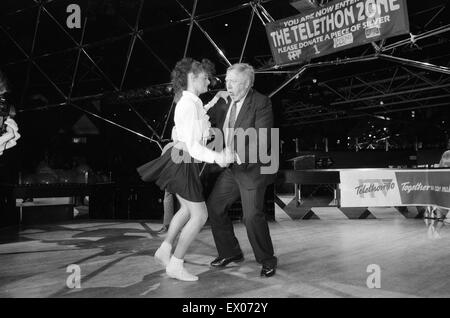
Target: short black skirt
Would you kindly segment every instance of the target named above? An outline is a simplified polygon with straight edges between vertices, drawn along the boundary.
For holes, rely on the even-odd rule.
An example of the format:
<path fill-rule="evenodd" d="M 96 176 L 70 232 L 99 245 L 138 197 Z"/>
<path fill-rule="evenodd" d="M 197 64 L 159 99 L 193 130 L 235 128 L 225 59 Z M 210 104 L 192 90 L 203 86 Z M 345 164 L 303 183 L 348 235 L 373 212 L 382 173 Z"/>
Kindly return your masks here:
<path fill-rule="evenodd" d="M 189 156 L 188 152 L 177 148 L 171 147 L 161 156 L 137 168 L 137 171 L 141 177 L 142 180 L 146 182 L 155 182 L 158 187 L 163 190 L 180 195 L 184 199 L 194 202 L 200 202 L 205 201 L 203 193 L 203 187 L 200 179 L 201 163 L 195 162 L 193 158 Z M 174 155 L 175 160 L 172 159 L 172 151 L 174 151 L 175 157 Z"/>

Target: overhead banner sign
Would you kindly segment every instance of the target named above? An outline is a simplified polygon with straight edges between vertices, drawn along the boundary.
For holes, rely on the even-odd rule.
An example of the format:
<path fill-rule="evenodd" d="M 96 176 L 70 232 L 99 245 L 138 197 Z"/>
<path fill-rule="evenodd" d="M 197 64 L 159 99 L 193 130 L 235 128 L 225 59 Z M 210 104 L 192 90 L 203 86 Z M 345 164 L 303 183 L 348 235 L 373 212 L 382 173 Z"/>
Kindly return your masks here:
<path fill-rule="evenodd" d="M 340 0 L 331 2 L 307 14 L 302 14 L 266 24 L 266 29 L 273 57 L 277 65 L 288 64 L 306 61 L 310 59 L 379 40 L 409 32 L 409 24 L 407 11 L 406 0 Z"/>
<path fill-rule="evenodd" d="M 446 208 L 450 208 L 450 169 L 428 170 L 363 169 L 340 170 L 341 207 L 377 207 L 400 206 L 410 206 L 433 205 Z"/>

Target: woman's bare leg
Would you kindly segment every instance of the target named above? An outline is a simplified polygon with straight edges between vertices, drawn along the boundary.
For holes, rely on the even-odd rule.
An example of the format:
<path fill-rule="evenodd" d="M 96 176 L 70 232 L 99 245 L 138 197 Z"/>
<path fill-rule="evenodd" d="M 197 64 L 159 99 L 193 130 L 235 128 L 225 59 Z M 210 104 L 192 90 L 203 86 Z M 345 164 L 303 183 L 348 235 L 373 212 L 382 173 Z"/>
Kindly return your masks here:
<path fill-rule="evenodd" d="M 186 207 L 189 214 L 189 219 L 181 231 L 180 236 L 175 250 L 166 268 L 166 272 L 169 277 L 184 281 L 194 281 L 198 280 L 198 277 L 189 273 L 183 266 L 184 261 L 184 257 L 188 248 L 199 232 L 205 223 L 208 215 L 205 202 L 192 202 L 184 199 L 177 195 L 181 205 Z"/>
<path fill-rule="evenodd" d="M 189 219 L 183 228 L 180 235 L 174 254 L 178 259 L 183 259 L 185 255 L 188 248 L 199 232 L 206 222 L 208 217 L 207 209 L 205 202 L 194 202 L 188 201 L 184 199 L 177 195 L 177 197 L 181 203 L 181 204 L 186 206 L 190 216 Z"/>
<path fill-rule="evenodd" d="M 185 225 L 186 223 L 189 219 L 190 215 L 187 206 L 182 203 L 180 203 L 180 208 L 177 212 L 173 217 L 170 223 L 167 235 L 164 241 L 170 244 L 174 244 L 173 243 L 178 234 Z"/>
<path fill-rule="evenodd" d="M 167 235 L 165 239 L 157 250 L 154 255 L 157 261 L 166 267 L 169 263 L 171 256 L 173 242 L 174 242 L 178 234 L 183 227 L 189 219 L 190 215 L 186 205 L 183 203 L 181 203 L 180 208 L 171 220 L 169 228 Z"/>

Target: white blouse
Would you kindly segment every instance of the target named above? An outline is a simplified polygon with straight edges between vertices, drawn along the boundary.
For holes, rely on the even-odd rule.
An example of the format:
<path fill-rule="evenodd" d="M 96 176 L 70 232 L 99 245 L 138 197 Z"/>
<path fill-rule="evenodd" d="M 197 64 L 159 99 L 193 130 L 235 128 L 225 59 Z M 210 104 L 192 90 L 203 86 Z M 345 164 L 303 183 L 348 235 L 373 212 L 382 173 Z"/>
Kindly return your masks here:
<path fill-rule="evenodd" d="M 210 135 L 210 130 L 211 126 L 208 115 L 207 115 L 200 98 L 194 94 L 188 91 L 183 91 L 182 95 L 175 108 L 174 118 L 175 124 L 172 134 L 173 139 L 185 143 L 189 155 L 195 159 L 210 163 L 219 162 L 221 154 L 211 150 L 206 147 L 206 143 Z"/>

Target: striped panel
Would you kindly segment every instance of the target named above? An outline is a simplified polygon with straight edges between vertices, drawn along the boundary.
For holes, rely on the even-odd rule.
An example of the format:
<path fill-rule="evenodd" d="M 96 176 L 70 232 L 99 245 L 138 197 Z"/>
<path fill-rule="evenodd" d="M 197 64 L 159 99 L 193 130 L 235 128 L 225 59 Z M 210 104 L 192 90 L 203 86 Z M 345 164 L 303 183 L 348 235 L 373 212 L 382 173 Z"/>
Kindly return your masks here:
<path fill-rule="evenodd" d="M 296 202 L 294 194 L 282 195 L 275 194 L 274 198 L 275 210 L 275 220 L 284 220 L 288 219 L 293 220 L 324 219 L 322 220 L 369 219 L 394 219 L 419 218 L 423 218 L 424 207 L 417 207 L 413 206 L 409 207 L 358 207 L 348 208 L 336 207 L 334 201 L 326 198 L 303 198 L 300 203 Z"/>

